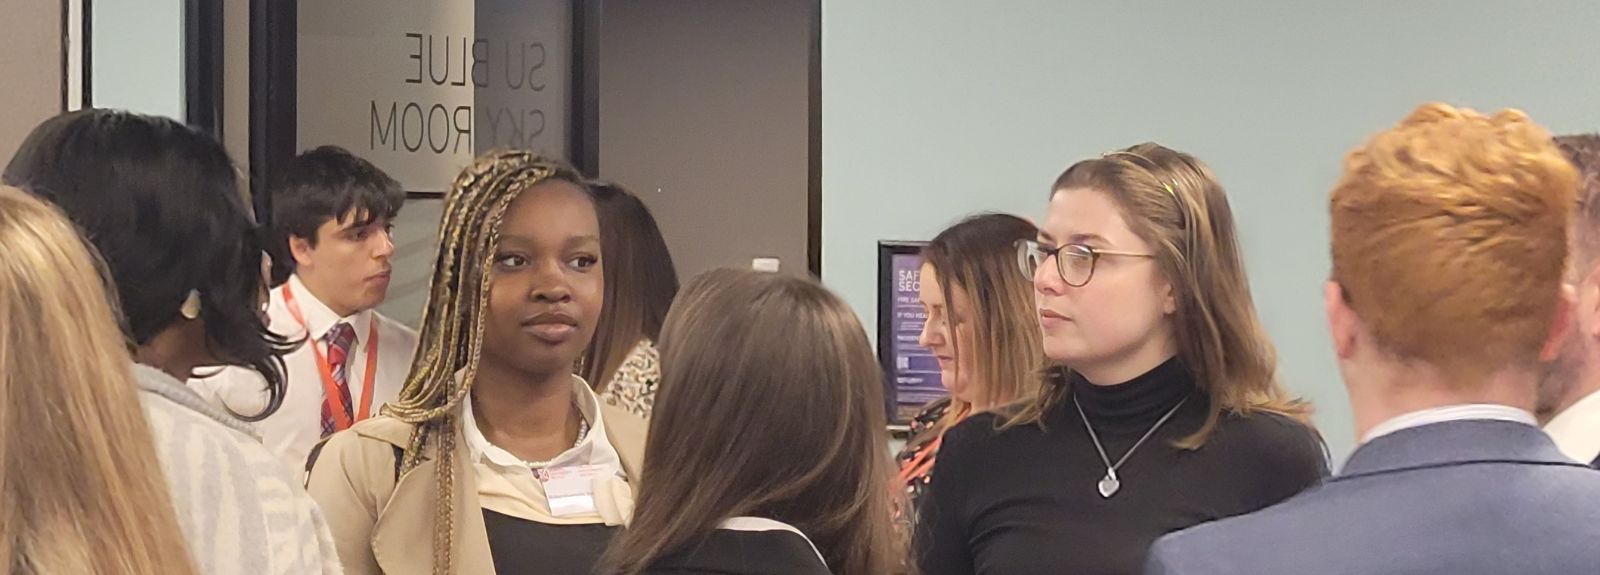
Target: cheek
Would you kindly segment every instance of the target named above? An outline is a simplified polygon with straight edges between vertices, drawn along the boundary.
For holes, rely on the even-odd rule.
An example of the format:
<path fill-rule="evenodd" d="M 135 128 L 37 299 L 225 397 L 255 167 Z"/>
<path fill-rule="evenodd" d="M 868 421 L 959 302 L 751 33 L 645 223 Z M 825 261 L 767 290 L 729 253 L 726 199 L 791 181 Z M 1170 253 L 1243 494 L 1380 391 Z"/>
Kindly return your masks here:
<path fill-rule="evenodd" d="M 960 367 L 963 371 L 970 372 L 975 364 L 975 357 L 977 353 L 975 340 L 970 329 L 964 327 L 957 330 L 955 335 L 958 340 L 957 351 L 957 360 Z"/>
<path fill-rule="evenodd" d="M 580 313 L 589 321 L 585 322 L 591 324 L 596 323 L 604 304 L 604 284 L 598 268 L 590 273 L 577 275 L 570 283 L 574 301 L 581 308 Z"/>
<path fill-rule="evenodd" d="M 1135 344 L 1151 332 L 1166 317 L 1163 311 L 1163 296 L 1150 290 L 1144 282 L 1103 282 L 1072 290 L 1066 296 L 1072 304 L 1074 321 L 1065 328 L 1045 333 L 1046 350 L 1052 358 L 1060 360 L 1095 356 Z"/>

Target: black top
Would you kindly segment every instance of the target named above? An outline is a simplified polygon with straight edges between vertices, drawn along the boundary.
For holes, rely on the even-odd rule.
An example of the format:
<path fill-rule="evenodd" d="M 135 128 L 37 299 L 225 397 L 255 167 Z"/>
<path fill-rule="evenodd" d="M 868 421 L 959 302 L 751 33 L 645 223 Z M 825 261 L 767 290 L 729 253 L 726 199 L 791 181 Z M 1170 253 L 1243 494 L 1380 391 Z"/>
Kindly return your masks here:
<path fill-rule="evenodd" d="M 507 515 L 486 509 L 483 511 L 492 560 L 497 574 L 514 575 L 540 573 L 587 574 L 592 572 L 611 539 L 620 528 L 597 524 L 573 525 L 550 525 Z"/>
<path fill-rule="evenodd" d="M 1174 359 L 1127 383 L 1102 388 L 1075 376 L 1065 382 L 1073 393 L 1043 417 L 1043 425 L 1024 425 L 997 432 L 995 414 L 975 415 L 946 434 L 931 488 L 923 498 L 915 542 L 923 575 L 988 574 L 1136 574 L 1142 571 L 1150 545 L 1161 535 L 1212 520 L 1247 513 L 1275 504 L 1319 482 L 1329 472 L 1322 443 L 1311 429 L 1289 418 L 1271 414 L 1225 415 L 1203 448 L 1188 452 L 1173 444 L 1203 426 L 1209 404 L 1186 370 Z M 1073 402 L 1076 397 L 1114 464 L 1164 415 L 1186 397 L 1188 402 L 1117 470 L 1121 488 L 1108 499 L 1096 489 L 1107 471 Z"/>
<path fill-rule="evenodd" d="M 684 550 L 670 554 L 658 560 L 642 573 L 648 574 L 786 575 L 830 575 L 829 571 L 809 542 L 799 535 L 786 531 L 741 531 L 718 529 L 700 541 L 689 545 Z"/>

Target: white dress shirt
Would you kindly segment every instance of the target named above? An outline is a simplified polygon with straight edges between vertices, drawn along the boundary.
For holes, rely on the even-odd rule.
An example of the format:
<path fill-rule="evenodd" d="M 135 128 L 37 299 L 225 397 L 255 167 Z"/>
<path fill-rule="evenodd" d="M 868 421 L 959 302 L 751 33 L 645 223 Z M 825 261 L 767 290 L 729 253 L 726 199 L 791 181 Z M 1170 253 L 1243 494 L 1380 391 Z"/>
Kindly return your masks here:
<path fill-rule="evenodd" d="M 1498 404 L 1458 404 L 1415 411 L 1392 418 L 1373 427 L 1360 442 L 1364 444 L 1377 438 L 1403 430 L 1427 425 L 1452 421 L 1473 420 L 1493 420 L 1515 422 L 1537 427 L 1537 420 L 1531 413 L 1514 407 Z"/>
<path fill-rule="evenodd" d="M 287 282 L 307 324 L 304 329 L 295 319 L 285 303 L 284 286 L 272 290 L 268 311 L 271 331 L 294 340 L 307 339 L 305 343 L 283 358 L 286 370 L 286 394 L 281 407 L 275 414 L 254 424 L 268 449 L 293 469 L 297 477 L 303 476 L 307 455 L 320 440 L 324 386 L 312 344 L 327 352 L 322 339 L 336 323 L 347 322 L 354 328 L 355 342 L 347 358 L 346 373 L 354 412 L 358 417 L 365 384 L 370 328 L 375 321 L 377 325 L 378 355 L 370 415 L 378 415 L 381 405 L 396 400 L 410 369 L 418 338 L 415 331 L 372 310 L 360 312 L 348 317 L 340 317 L 310 291 L 296 275 Z M 241 415 L 255 415 L 266 407 L 268 396 L 263 378 L 252 370 L 229 366 L 215 375 L 191 380 L 189 385 L 205 399 Z"/>
<path fill-rule="evenodd" d="M 554 514 L 546 497 L 545 487 L 529 463 L 489 441 L 480 428 L 470 403 L 477 400 L 469 397 L 469 403 L 463 410 L 462 428 L 477 483 L 479 500 L 482 507 L 509 516 L 540 523 L 561 525 L 600 524 L 611 526 L 623 525 L 632 518 L 633 496 L 618 453 L 610 441 L 598 398 L 586 381 L 577 376 L 572 376 L 574 400 L 589 427 L 587 433 L 574 445 L 541 466 L 546 470 L 592 466 L 599 473 L 591 486 L 592 510 L 564 516 Z"/>
<path fill-rule="evenodd" d="M 1552 438 L 1562 452 L 1576 461 L 1587 464 L 1593 462 L 1600 457 L 1600 392 L 1594 392 L 1580 400 L 1567 409 L 1558 414 L 1545 426 L 1545 430 Z"/>

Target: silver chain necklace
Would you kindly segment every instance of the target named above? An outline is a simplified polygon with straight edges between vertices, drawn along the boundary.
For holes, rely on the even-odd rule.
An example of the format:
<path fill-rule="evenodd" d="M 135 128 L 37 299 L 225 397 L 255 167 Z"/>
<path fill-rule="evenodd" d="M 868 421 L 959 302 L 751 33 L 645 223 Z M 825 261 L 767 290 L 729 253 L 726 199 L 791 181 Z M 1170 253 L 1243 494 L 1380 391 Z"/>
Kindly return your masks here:
<path fill-rule="evenodd" d="M 1186 397 L 1162 416 L 1114 465 L 1110 460 L 1093 427 L 1083 410 L 1074 393 L 1072 397 L 1073 402 L 1097 451 L 1107 469 L 1106 474 L 1098 483 L 1098 491 L 1102 498 L 1109 499 L 1120 490 L 1120 480 L 1116 472 L 1130 457 L 1134 452 L 1174 415 L 1188 401 Z"/>

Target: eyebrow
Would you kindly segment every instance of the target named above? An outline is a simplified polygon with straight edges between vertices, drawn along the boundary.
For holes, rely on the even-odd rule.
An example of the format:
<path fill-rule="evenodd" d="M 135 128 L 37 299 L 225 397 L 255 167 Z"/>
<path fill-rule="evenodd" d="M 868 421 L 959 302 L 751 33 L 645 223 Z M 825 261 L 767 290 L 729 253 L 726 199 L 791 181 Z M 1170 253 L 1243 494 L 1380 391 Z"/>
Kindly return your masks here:
<path fill-rule="evenodd" d="M 1068 243 L 1083 243 L 1096 242 L 1104 244 L 1109 244 L 1110 242 L 1105 238 L 1097 234 L 1090 233 L 1086 234 L 1074 234 L 1069 238 L 1070 242 Z"/>
<path fill-rule="evenodd" d="M 576 236 L 570 236 L 563 243 L 563 249 L 568 249 L 592 243 L 598 243 L 601 241 L 599 236 L 591 234 Z M 502 236 L 500 241 L 501 245 L 512 244 L 523 246 L 529 246 L 536 243 L 534 239 L 518 234 L 506 234 Z"/>

